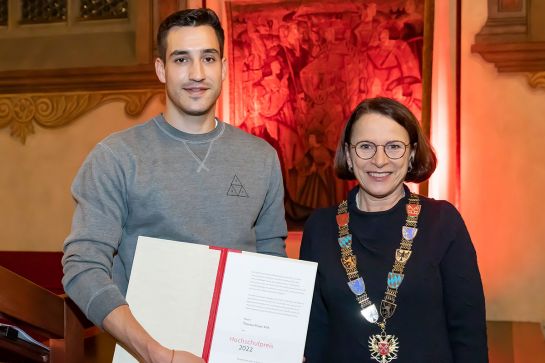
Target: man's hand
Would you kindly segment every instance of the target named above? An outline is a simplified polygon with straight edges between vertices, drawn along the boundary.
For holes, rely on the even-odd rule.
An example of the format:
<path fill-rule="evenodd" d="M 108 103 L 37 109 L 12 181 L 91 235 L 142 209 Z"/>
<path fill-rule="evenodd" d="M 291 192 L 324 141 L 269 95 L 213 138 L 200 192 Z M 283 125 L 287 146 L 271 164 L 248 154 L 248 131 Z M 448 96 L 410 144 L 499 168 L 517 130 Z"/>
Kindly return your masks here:
<path fill-rule="evenodd" d="M 191 353 L 184 351 L 177 351 L 165 348 L 165 347 L 158 345 L 156 348 L 151 350 L 150 353 L 151 362 L 154 363 L 206 363 L 203 359 Z"/>
<path fill-rule="evenodd" d="M 188 352 L 184 351 L 174 351 L 163 346 L 149 335 L 149 334 L 134 317 L 128 305 L 122 305 L 113 310 L 103 321 L 103 325 L 104 329 L 123 345 L 142 362 L 147 363 L 205 363 L 203 359 Z"/>
<path fill-rule="evenodd" d="M 172 363 L 205 363 L 205 361 L 201 358 L 188 352 L 184 351 L 175 351 L 174 358 Z"/>

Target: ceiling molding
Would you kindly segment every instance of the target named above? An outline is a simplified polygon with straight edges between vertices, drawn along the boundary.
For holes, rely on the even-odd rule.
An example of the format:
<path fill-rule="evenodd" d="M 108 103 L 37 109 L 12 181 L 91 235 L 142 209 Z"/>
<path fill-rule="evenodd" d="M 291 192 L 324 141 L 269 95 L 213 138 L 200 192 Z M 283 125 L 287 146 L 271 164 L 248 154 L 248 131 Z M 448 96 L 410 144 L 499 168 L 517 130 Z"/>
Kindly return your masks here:
<path fill-rule="evenodd" d="M 517 72 L 530 73 L 529 80 L 530 87 L 543 88 L 542 72 L 545 72 L 545 23 L 535 19 L 541 19 L 545 4 L 545 0 L 488 0 L 488 17 L 484 26 L 475 37 L 475 42 L 471 47 L 472 53 L 478 53 L 487 61 L 494 64 L 499 72 Z"/>

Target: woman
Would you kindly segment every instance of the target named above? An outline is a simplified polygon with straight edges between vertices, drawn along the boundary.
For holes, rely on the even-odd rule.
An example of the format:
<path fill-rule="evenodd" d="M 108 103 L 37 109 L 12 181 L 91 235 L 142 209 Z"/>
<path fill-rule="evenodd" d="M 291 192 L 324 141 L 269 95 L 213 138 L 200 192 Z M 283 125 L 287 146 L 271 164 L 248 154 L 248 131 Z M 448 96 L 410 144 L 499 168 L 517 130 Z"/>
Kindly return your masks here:
<path fill-rule="evenodd" d="M 487 351 L 484 296 L 474 248 L 459 212 L 449 203 L 412 194 L 403 181 L 419 183 L 429 178 L 436 166 L 436 157 L 413 114 L 402 104 L 388 98 L 373 98 L 364 101 L 356 107 L 346 125 L 338 145 L 335 161 L 335 170 L 338 177 L 350 180 L 356 179 L 359 185 L 349 192 L 347 200 L 334 207 L 316 210 L 306 222 L 300 254 L 301 259 L 318 262 L 318 271 L 305 351 L 306 363 L 405 362 L 412 363 L 487 362 Z"/>

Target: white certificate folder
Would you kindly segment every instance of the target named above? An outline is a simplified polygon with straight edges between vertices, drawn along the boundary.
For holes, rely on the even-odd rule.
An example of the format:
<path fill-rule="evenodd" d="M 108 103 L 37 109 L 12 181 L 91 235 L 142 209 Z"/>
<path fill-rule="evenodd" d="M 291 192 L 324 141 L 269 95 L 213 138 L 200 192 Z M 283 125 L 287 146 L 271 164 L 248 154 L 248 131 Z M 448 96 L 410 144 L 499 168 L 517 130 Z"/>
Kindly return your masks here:
<path fill-rule="evenodd" d="M 189 243 L 140 236 L 138 241 L 126 298 L 135 317 L 153 337 L 166 347 L 188 351 L 203 358 L 207 363 L 298 363 L 302 361 L 317 267 L 316 263 Z M 113 363 L 138 362 L 118 344 L 114 354 Z"/>

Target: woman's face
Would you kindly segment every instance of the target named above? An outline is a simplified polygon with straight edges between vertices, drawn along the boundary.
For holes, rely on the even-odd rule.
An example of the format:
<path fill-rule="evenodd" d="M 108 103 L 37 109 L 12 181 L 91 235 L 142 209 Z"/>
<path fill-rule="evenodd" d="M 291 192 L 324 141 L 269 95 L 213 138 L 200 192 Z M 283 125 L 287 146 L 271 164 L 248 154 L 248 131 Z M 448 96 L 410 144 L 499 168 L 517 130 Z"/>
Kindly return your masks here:
<path fill-rule="evenodd" d="M 374 198 L 380 199 L 390 197 L 397 193 L 402 193 L 403 189 L 402 185 L 408 170 L 409 162 L 410 158 L 414 157 L 414 151 L 412 146 L 408 146 L 403 156 L 398 159 L 391 159 L 386 155 L 382 146 L 378 146 L 375 155 L 369 159 L 365 160 L 357 156 L 354 147 L 348 147 L 347 156 L 348 165 L 353 168 L 353 172 L 363 192 Z M 384 145 L 389 142 L 394 141 L 400 141 L 406 144 L 410 143 L 409 135 L 405 128 L 389 117 L 376 113 L 362 115 L 353 125 L 350 143 L 355 146 L 358 142 L 365 141 L 371 142 L 377 145 Z"/>

